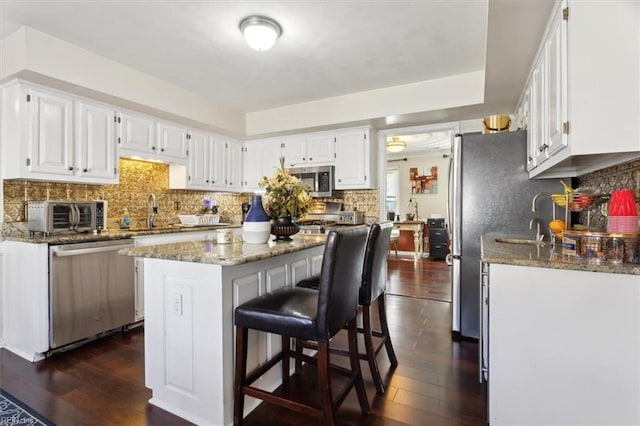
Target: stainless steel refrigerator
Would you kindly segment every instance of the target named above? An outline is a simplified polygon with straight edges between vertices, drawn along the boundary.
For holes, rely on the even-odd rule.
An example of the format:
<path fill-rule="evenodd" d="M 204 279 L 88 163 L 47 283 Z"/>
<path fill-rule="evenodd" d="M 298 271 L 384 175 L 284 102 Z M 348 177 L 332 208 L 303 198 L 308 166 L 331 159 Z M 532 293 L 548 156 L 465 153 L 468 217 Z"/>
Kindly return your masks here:
<path fill-rule="evenodd" d="M 464 337 L 480 338 L 481 310 L 480 251 L 481 235 L 491 232 L 518 235 L 535 235 L 536 229 L 529 230 L 530 221 L 534 216 L 541 220 L 541 230 L 548 240 L 547 224 L 552 218 L 554 206 L 548 197 L 539 199 L 536 213 L 532 213 L 532 200 L 536 193 L 545 192 L 557 193 L 564 191 L 558 179 L 529 179 L 526 169 L 527 144 L 525 130 L 514 132 L 484 135 L 480 133 L 456 135 L 452 146 L 449 191 L 452 274 L 452 330 Z"/>

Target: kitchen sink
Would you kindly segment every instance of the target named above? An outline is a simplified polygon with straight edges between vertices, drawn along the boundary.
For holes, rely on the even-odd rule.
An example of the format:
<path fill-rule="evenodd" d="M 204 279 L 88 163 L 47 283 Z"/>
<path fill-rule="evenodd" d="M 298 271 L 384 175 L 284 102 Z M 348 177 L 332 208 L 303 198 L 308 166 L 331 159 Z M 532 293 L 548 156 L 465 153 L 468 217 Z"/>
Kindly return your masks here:
<path fill-rule="evenodd" d="M 515 244 L 534 245 L 544 246 L 546 244 L 542 241 L 537 240 L 533 239 L 513 238 L 496 238 L 495 241 L 499 243 Z"/>

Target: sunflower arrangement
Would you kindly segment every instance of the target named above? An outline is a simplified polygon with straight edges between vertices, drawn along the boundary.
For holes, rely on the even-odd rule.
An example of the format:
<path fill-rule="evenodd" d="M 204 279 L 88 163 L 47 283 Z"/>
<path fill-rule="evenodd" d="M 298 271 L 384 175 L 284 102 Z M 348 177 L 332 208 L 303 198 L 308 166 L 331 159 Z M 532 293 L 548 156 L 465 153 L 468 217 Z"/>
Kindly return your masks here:
<path fill-rule="evenodd" d="M 298 218 L 304 215 L 308 210 L 312 204 L 313 200 L 309 193 L 309 187 L 301 182 L 298 178 L 290 174 L 284 167 L 284 157 L 280 157 L 280 168 L 277 169 L 273 177 L 269 178 L 265 176 L 259 183 L 260 187 L 265 189 L 264 202 L 264 207 L 269 216 L 275 219 L 279 217 L 284 217 L 289 216 L 293 218 Z"/>

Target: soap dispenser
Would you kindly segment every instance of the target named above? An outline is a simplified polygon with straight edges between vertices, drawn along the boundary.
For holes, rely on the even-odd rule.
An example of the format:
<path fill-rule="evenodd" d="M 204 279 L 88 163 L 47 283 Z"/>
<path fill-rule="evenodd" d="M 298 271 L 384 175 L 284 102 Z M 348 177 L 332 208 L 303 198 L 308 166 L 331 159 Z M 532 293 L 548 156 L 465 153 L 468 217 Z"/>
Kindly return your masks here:
<path fill-rule="evenodd" d="M 131 222 L 129 213 L 127 208 L 124 208 L 123 212 L 123 216 L 120 223 L 120 228 L 123 229 L 128 229 L 130 228 L 130 224 Z"/>

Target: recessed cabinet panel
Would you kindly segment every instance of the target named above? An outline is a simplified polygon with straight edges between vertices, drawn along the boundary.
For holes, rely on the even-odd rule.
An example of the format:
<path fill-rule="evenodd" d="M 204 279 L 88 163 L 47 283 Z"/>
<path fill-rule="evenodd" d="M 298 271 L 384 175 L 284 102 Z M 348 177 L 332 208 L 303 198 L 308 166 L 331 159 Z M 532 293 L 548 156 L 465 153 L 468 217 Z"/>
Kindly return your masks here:
<path fill-rule="evenodd" d="M 141 116 L 133 115 L 129 113 L 123 113 L 121 117 L 121 149 L 146 154 L 156 152 L 154 124 L 154 120 Z"/>
<path fill-rule="evenodd" d="M 307 152 L 308 156 L 307 159 L 309 164 L 334 164 L 335 160 L 334 149 L 335 146 L 333 134 L 327 133 L 321 134 L 312 134 L 307 137 Z"/>
<path fill-rule="evenodd" d="M 206 189 L 209 184 L 209 158 L 210 136 L 199 132 L 191 132 L 190 137 L 190 152 L 189 159 L 188 182 L 189 186 L 196 188 L 200 187 Z"/>
<path fill-rule="evenodd" d="M 285 164 L 288 168 L 301 166 L 307 164 L 308 160 L 307 153 L 307 138 L 305 134 L 301 136 L 287 137 L 282 140 L 282 155 L 285 159 Z"/>
<path fill-rule="evenodd" d="M 227 150 L 227 162 L 226 166 L 227 172 L 227 189 L 235 191 L 239 191 L 242 189 L 243 181 L 243 157 L 242 144 L 238 142 L 228 141 Z"/>
<path fill-rule="evenodd" d="M 73 144 L 73 99 L 69 97 L 35 89 L 29 89 L 29 114 L 30 136 L 28 140 L 29 149 L 27 163 L 27 171 L 59 175 L 73 175 L 74 171 Z"/>
<path fill-rule="evenodd" d="M 253 191 L 261 189 L 258 184 L 263 176 L 272 177 L 276 169 L 280 167 L 279 160 L 281 156 L 281 143 L 279 139 L 264 139 L 262 140 L 256 140 L 245 142 L 245 150 L 243 170 L 244 170 L 244 189 L 247 191 Z"/>
<path fill-rule="evenodd" d="M 567 145 L 567 136 L 563 131 L 563 122 L 567 122 L 566 111 L 566 84 L 563 80 L 565 74 L 563 58 L 567 56 L 563 51 L 565 44 L 562 21 L 559 17 L 555 19 L 551 34 L 546 46 L 546 60 L 547 90 L 545 91 L 546 97 L 546 110 L 547 124 L 545 142 L 550 155 Z"/>
<path fill-rule="evenodd" d="M 187 131 L 184 127 L 173 125 L 166 123 L 157 123 L 157 136 L 158 140 L 156 145 L 161 155 L 166 156 L 173 157 L 177 159 L 187 159 Z"/>
<path fill-rule="evenodd" d="M 336 134 L 335 147 L 336 154 L 335 177 L 335 189 L 351 189 L 366 186 L 368 177 L 366 172 L 368 159 L 368 146 L 365 131 L 361 129 L 353 131 Z"/>
<path fill-rule="evenodd" d="M 118 159 L 115 135 L 115 111 L 110 107 L 84 102 L 77 102 L 77 124 L 76 145 L 78 172 L 78 176 L 87 176 L 112 180 L 117 183 L 117 163 Z"/>
<path fill-rule="evenodd" d="M 211 185 L 222 190 L 226 189 L 226 140 L 221 138 L 215 137 L 211 138 L 210 153 L 210 181 Z"/>

